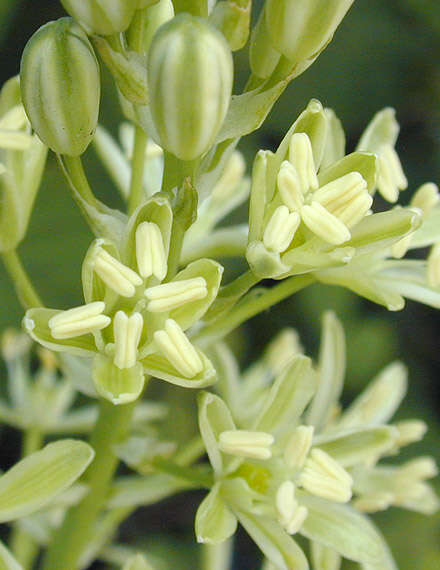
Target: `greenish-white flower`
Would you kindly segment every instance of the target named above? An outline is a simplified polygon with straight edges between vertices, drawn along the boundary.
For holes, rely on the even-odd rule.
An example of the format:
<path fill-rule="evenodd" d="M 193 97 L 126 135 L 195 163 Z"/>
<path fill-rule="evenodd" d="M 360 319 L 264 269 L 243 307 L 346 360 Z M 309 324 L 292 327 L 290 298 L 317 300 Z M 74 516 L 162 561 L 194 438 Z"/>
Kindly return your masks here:
<path fill-rule="evenodd" d="M 85 304 L 65 311 L 42 308 L 29 310 L 23 320 L 25 329 L 36 341 L 53 350 L 89 357 L 94 356 L 93 376 L 97 392 L 117 405 L 136 399 L 142 391 L 145 373 L 184 387 L 198 388 L 212 384 L 215 380 L 215 371 L 209 359 L 191 343 L 184 331 L 200 320 L 216 297 L 223 270 L 219 264 L 208 259 L 199 259 L 180 271 L 171 281 L 164 283 L 168 268 L 167 263 L 172 221 L 172 212 L 168 201 L 162 197 L 154 197 L 136 211 L 129 221 L 123 243 L 117 244 L 99 238 L 93 242 L 84 260 L 82 275 Z"/>

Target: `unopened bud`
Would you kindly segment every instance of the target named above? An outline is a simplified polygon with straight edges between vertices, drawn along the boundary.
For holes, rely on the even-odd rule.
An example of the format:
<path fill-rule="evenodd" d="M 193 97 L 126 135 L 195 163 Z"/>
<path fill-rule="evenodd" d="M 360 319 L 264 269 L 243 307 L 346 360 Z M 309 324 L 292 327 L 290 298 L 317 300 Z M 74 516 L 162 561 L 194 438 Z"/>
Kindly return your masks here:
<path fill-rule="evenodd" d="M 274 47 L 287 58 L 293 62 L 297 63 L 305 61 L 311 58 L 321 51 L 331 39 L 338 26 L 353 2 L 353 0 L 268 0 L 266 4 L 266 22 Z"/>
<path fill-rule="evenodd" d="M 154 38 L 149 51 L 148 74 L 148 83 L 152 117 L 159 135 L 162 146 L 182 160 L 193 160 L 207 151 L 212 145 L 225 117 L 229 104 L 232 87 L 233 71 L 232 57 L 227 42 L 221 34 L 203 20 L 183 13 L 162 26 Z"/>
<path fill-rule="evenodd" d="M 74 18 L 91 34 L 105 35 L 109 35 L 125 31 L 130 24 L 135 12 L 139 7 L 139 0 L 107 0 L 103 2 L 99 0 L 60 0 L 66 11 Z"/>
<path fill-rule="evenodd" d="M 147 54 L 154 36 L 158 28 L 174 17 L 174 9 L 172 0 L 161 0 L 154 3 L 156 4 L 147 7 L 144 18 L 143 43 L 143 50 L 145 54 Z"/>
<path fill-rule="evenodd" d="M 251 7 L 251 0 L 228 0 L 226 1 L 221 1 L 216 4 L 210 17 L 211 23 L 219 29 L 227 40 L 233 52 L 242 48 L 246 45 L 249 34 L 250 27 Z"/>
<path fill-rule="evenodd" d="M 23 53 L 20 75 L 23 104 L 32 126 L 42 141 L 54 151 L 61 154 L 77 156 L 84 152 L 92 139 L 97 125 L 100 93 L 100 76 L 98 63 L 92 47 L 84 31 L 70 18 L 61 18 L 42 27 L 34 34 L 27 44 Z"/>

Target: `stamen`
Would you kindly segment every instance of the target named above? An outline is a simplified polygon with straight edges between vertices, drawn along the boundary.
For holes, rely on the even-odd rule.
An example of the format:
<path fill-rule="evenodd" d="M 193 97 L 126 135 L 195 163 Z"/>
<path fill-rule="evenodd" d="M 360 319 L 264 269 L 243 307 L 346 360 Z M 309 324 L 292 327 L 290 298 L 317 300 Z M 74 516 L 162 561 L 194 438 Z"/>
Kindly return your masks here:
<path fill-rule="evenodd" d="M 143 318 L 141 314 L 136 312 L 129 317 L 122 311 L 118 311 L 115 316 L 113 322 L 115 349 L 114 362 L 117 367 L 121 369 L 131 368 L 137 363 L 137 349 L 141 336 L 143 325 Z"/>
<path fill-rule="evenodd" d="M 349 240 L 351 235 L 346 225 L 335 216 L 326 210 L 319 202 L 313 201 L 310 206 L 304 206 L 301 213 L 302 219 L 309 229 L 319 237 L 328 243 L 335 245 L 339 245 Z"/>
<path fill-rule="evenodd" d="M 207 284 L 203 277 L 171 282 L 146 289 L 144 294 L 150 302 L 148 303 L 147 308 L 150 312 L 163 312 L 172 310 L 181 306 L 187 303 L 201 299 L 207 296 Z"/>
<path fill-rule="evenodd" d="M 157 224 L 150 222 L 142 222 L 138 227 L 136 231 L 136 256 L 139 273 L 143 278 L 147 278 L 153 275 L 161 282 L 165 277 L 167 272 L 167 259 L 162 236 L 160 229 Z"/>
<path fill-rule="evenodd" d="M 315 448 L 311 452 L 298 481 L 304 488 L 314 495 L 338 502 L 348 502 L 352 495 L 352 486 L 353 482 L 352 478 L 334 459 L 321 449 Z"/>
<path fill-rule="evenodd" d="M 398 438 L 395 443 L 397 447 L 402 447 L 421 440 L 424 436 L 427 430 L 427 427 L 426 423 L 420 420 L 403 420 L 393 425 L 396 427 L 399 433 Z"/>
<path fill-rule="evenodd" d="M 220 433 L 219 440 L 219 447 L 223 452 L 241 457 L 265 460 L 270 458 L 272 454 L 270 448 L 274 441 L 274 437 L 270 434 L 263 432 L 240 430 L 231 430 Z"/>
<path fill-rule="evenodd" d="M 427 281 L 430 286 L 435 288 L 440 287 L 440 244 L 435 244 L 432 248 L 427 260 Z"/>
<path fill-rule="evenodd" d="M 102 302 L 95 302 L 64 311 L 54 316 L 48 321 L 48 325 L 51 331 L 52 336 L 57 339 L 61 339 L 72 338 L 97 331 L 107 327 L 111 320 L 108 316 L 101 314 L 105 309 L 105 304 Z"/>
<path fill-rule="evenodd" d="M 379 149 L 378 158 L 378 177 L 377 186 L 380 192 L 385 199 L 390 202 L 393 203 L 397 201 L 399 194 L 399 190 L 403 190 L 407 188 L 408 183 L 403 171 L 399 158 L 394 148 L 390 145 L 384 145 Z"/>
<path fill-rule="evenodd" d="M 419 187 L 415 193 L 410 203 L 412 207 L 420 208 L 425 216 L 427 214 L 439 203 L 440 198 L 438 186 L 432 182 L 428 182 Z"/>
<path fill-rule="evenodd" d="M 266 248 L 278 253 L 285 251 L 289 246 L 301 221 L 299 214 L 295 212 L 290 213 L 286 206 L 279 206 L 274 212 L 267 225 L 263 237 L 263 242 Z"/>
<path fill-rule="evenodd" d="M 299 469 L 303 467 L 312 444 L 314 430 L 313 426 L 298 426 L 290 437 L 284 451 L 284 458 L 287 465 L 292 469 Z"/>
<path fill-rule="evenodd" d="M 292 535 L 299 531 L 308 515 L 308 509 L 303 506 L 299 506 L 295 498 L 295 485 L 290 481 L 284 481 L 278 488 L 276 495 L 276 508 L 279 522 L 288 533 Z"/>
<path fill-rule="evenodd" d="M 316 171 L 311 143 L 307 134 L 303 133 L 295 133 L 291 138 L 289 145 L 289 162 L 295 167 L 298 174 L 303 194 L 310 190 L 315 190 L 319 187 Z"/>
<path fill-rule="evenodd" d="M 165 323 L 165 330 L 157 331 L 154 334 L 154 340 L 166 357 L 178 372 L 187 378 L 193 378 L 203 370 L 203 363 L 195 348 L 188 339 L 177 323 L 173 319 L 168 319 Z"/>
<path fill-rule="evenodd" d="M 295 167 L 287 161 L 284 161 L 281 166 L 277 176 L 277 184 L 280 195 L 283 202 L 292 212 L 300 210 L 304 203 L 303 191 L 302 188 L 301 181 Z"/>
<path fill-rule="evenodd" d="M 103 249 L 99 248 L 95 258 L 94 270 L 106 285 L 120 295 L 126 297 L 133 297 L 136 287 L 142 284 L 142 280 L 138 274 L 120 262 Z"/>

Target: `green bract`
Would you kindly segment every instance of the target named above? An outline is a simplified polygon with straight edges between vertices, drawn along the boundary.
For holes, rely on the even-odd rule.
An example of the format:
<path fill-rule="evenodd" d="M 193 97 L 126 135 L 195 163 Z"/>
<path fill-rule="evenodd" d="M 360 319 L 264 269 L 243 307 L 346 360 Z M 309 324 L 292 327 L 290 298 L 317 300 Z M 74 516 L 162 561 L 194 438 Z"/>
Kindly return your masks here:
<path fill-rule="evenodd" d="M 299 63 L 317 56 L 331 39 L 336 29 L 352 4 L 354 0 L 268 0 L 265 6 L 267 27 L 273 44 L 278 51 L 294 63 Z"/>
<path fill-rule="evenodd" d="M 62 18 L 42 26 L 32 37 L 27 44 L 23 53 L 20 73 L 23 104 L 33 128 L 44 143 L 57 153 L 75 156 L 82 154 L 92 140 L 97 125 L 100 94 L 100 79 L 98 63 L 92 47 L 83 29 L 70 18 Z"/>
<path fill-rule="evenodd" d="M 152 3 L 140 2 L 137 0 L 61 0 L 65 10 L 91 33 L 102 35 L 109 35 L 125 31 L 129 26 L 134 14 L 135 10 Z"/>
<path fill-rule="evenodd" d="M 184 14 L 175 18 L 163 26 L 154 37 L 149 53 L 148 66 L 148 82 L 152 117 L 163 147 L 182 160 L 193 160 L 207 151 L 213 143 L 227 112 L 232 88 L 233 66 L 230 50 L 224 37 L 214 28 L 201 19 Z"/>

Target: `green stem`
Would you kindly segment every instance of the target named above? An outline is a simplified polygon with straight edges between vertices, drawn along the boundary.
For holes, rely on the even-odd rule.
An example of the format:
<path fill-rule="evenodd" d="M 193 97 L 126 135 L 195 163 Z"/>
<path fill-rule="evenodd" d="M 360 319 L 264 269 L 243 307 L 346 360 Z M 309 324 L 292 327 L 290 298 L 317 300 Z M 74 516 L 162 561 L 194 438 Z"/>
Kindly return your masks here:
<path fill-rule="evenodd" d="M 21 305 L 26 309 L 44 306 L 40 298 L 36 292 L 26 272 L 16 251 L 14 250 L 2 252 L 3 261 L 6 269 L 10 277 L 14 284 L 15 290 Z"/>
<path fill-rule="evenodd" d="M 234 297 L 238 296 L 240 297 L 249 291 L 250 288 L 257 284 L 260 280 L 250 269 L 235 279 L 230 283 L 220 289 L 218 297 Z"/>
<path fill-rule="evenodd" d="M 123 440 L 129 429 L 134 408 L 134 404 L 115 406 L 105 400 L 101 400 L 98 420 L 92 433 L 90 442 L 96 453 L 95 458 L 85 475 L 85 483 L 89 486 L 89 491 L 79 504 L 73 507 L 68 511 L 60 528 L 56 531 L 43 563 L 43 570 L 76 570 L 78 566 L 78 561 L 93 533 L 93 527 L 100 512 L 105 507 L 108 491 L 114 474 L 118 465 L 118 458 L 114 455 L 113 446 Z"/>
<path fill-rule="evenodd" d="M 203 570 L 229 570 L 232 558 L 233 542 L 233 537 L 219 544 L 209 545 L 211 544 L 203 544 L 201 553 L 202 562 L 201 566 Z"/>
<path fill-rule="evenodd" d="M 137 126 L 135 128 L 135 136 L 132 161 L 131 179 L 130 183 L 128 209 L 129 214 L 133 213 L 141 203 L 144 197 L 143 181 L 145 160 L 145 154 L 148 138 L 145 132 Z"/>
<path fill-rule="evenodd" d="M 39 546 L 28 533 L 20 528 L 16 522 L 13 527 L 10 539 L 10 548 L 17 560 L 25 570 L 31 569 L 39 550 Z M 43 441 L 43 436 L 41 432 L 34 428 L 29 428 L 23 433 L 22 448 L 22 457 L 25 457 L 39 450 Z"/>
<path fill-rule="evenodd" d="M 137 10 L 133 18 L 129 28 L 126 34 L 127 41 L 129 49 L 137 52 L 138 53 L 143 53 L 143 42 L 144 28 L 145 14 L 144 10 Z"/>
<path fill-rule="evenodd" d="M 291 277 L 284 280 L 279 284 L 269 289 L 265 289 L 249 293 L 247 296 L 228 313 L 200 331 L 191 339 L 200 346 L 205 347 L 228 334 L 242 323 L 314 282 L 313 276 L 305 274 Z"/>

